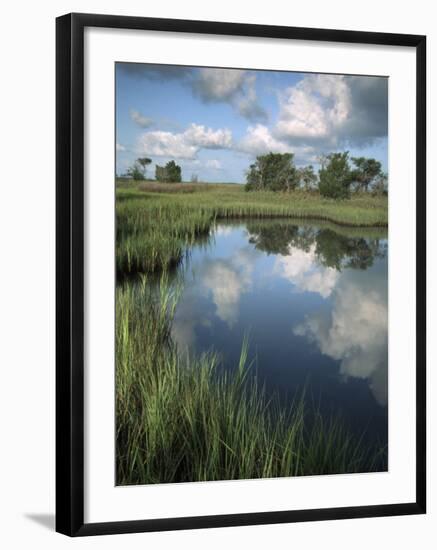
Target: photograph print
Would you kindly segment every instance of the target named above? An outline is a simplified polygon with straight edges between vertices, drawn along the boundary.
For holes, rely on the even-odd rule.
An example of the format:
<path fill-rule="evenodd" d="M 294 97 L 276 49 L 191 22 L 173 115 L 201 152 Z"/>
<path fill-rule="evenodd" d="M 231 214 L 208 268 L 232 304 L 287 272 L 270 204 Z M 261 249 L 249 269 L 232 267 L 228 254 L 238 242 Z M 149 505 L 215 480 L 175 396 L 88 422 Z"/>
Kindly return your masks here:
<path fill-rule="evenodd" d="M 383 472 L 388 470 L 388 85 L 387 77 L 131 63 L 115 63 L 116 313 L 115 417 L 116 427 L 116 485 L 136 485 Z"/>

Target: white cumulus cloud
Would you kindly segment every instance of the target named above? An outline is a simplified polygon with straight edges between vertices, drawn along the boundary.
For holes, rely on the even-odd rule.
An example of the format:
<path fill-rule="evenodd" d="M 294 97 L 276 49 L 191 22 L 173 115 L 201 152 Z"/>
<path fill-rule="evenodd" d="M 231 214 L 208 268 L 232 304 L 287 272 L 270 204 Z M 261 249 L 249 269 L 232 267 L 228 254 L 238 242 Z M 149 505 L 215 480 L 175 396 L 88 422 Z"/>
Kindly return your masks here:
<path fill-rule="evenodd" d="M 228 129 L 223 129 L 213 130 L 204 126 L 193 123 L 188 128 L 183 134 L 184 138 L 187 142 L 199 147 L 199 148 L 214 149 L 230 148 L 232 145 L 232 132 Z"/>
<path fill-rule="evenodd" d="M 331 151 L 336 148 L 350 145 L 360 146 L 387 135 L 387 82 L 386 78 L 356 77 L 337 75 L 319 75 L 306 76 L 295 85 L 278 92 L 279 112 L 276 122 L 268 126 L 259 123 L 248 127 L 246 133 L 237 146 L 240 151 L 254 156 L 270 152 L 281 153 L 287 152 L 294 153 L 297 164 L 317 163 L 320 155 Z"/>
<path fill-rule="evenodd" d="M 291 144 L 274 136 L 269 128 L 261 123 L 248 127 L 246 133 L 237 145 L 237 149 L 241 152 L 254 156 L 262 155 L 270 152 L 277 153 L 293 153 L 295 156 L 295 161 L 298 164 L 317 161 L 316 156 L 316 149 L 310 145 L 303 145 Z"/>
<path fill-rule="evenodd" d="M 226 129 L 213 130 L 204 126 L 192 123 L 184 132 L 179 133 L 175 133 L 164 131 L 151 131 L 143 133 L 139 138 L 138 143 L 138 152 L 142 154 L 185 159 L 194 159 L 200 149 L 226 149 L 232 147 L 232 134 L 230 130 Z"/>
<path fill-rule="evenodd" d="M 278 140 L 273 137 L 268 127 L 262 124 L 257 124 L 253 126 L 249 126 L 245 135 L 237 146 L 242 151 L 254 155 L 254 156 L 263 154 L 267 152 L 272 152 L 279 153 L 290 152 L 290 146 L 285 143 Z"/>
<path fill-rule="evenodd" d="M 279 118 L 275 130 L 278 136 L 287 140 L 325 140 L 336 136 L 336 129 L 346 121 L 351 109 L 351 95 L 349 87 L 343 76 L 331 75 L 311 75 L 306 77 L 293 87 L 287 89 L 280 98 L 280 109 Z"/>
<path fill-rule="evenodd" d="M 357 145 L 371 142 L 378 138 L 387 136 L 388 112 L 387 104 L 388 100 L 387 79 L 378 77 L 356 77 L 341 75 L 327 75 L 320 74 L 306 76 L 294 86 L 288 88 L 279 95 L 280 109 L 278 119 L 272 131 L 275 137 L 288 143 L 315 144 L 322 152 L 342 144 Z"/>

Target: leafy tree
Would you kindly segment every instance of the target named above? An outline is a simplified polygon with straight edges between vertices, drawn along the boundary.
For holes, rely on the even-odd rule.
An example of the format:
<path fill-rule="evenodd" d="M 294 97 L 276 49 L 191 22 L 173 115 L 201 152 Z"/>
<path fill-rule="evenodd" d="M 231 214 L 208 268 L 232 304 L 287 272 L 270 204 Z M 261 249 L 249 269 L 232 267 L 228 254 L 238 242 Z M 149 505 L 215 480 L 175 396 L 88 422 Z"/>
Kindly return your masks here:
<path fill-rule="evenodd" d="M 181 167 L 175 163 L 176 162 L 172 160 L 167 163 L 165 167 L 167 177 L 167 181 L 171 183 L 177 183 L 182 181 L 181 171 Z"/>
<path fill-rule="evenodd" d="M 135 180 L 139 181 L 144 179 L 144 174 L 137 162 L 132 166 L 132 167 L 127 170 L 127 175 L 131 177 Z"/>
<path fill-rule="evenodd" d="M 249 169 L 246 175 L 246 181 L 245 190 L 248 191 L 258 190 L 262 189 L 261 182 L 261 178 L 259 169 L 257 167 L 256 163 L 250 165 Z"/>
<path fill-rule="evenodd" d="M 136 161 L 142 171 L 143 175 L 143 179 L 145 178 L 147 169 L 147 166 L 151 164 L 152 160 L 151 159 L 146 157 L 141 157 L 143 158 L 138 158 L 137 161 Z"/>
<path fill-rule="evenodd" d="M 297 170 L 294 164 L 293 159 L 294 155 L 291 153 L 270 153 L 258 156 L 255 163 L 251 165 L 248 171 L 247 176 L 246 190 L 262 190 L 289 191 L 297 187 L 299 181 Z"/>
<path fill-rule="evenodd" d="M 375 182 L 376 178 L 382 175 L 381 167 L 381 163 L 372 158 L 358 157 L 352 157 L 352 161 L 355 166 L 353 173 L 353 178 L 356 183 L 356 189 L 359 191 L 368 191 L 371 184 Z"/>
<path fill-rule="evenodd" d="M 151 159 L 145 157 L 143 158 L 138 158 L 135 162 L 132 167 L 127 170 L 127 175 L 131 177 L 135 180 L 144 180 L 146 172 L 147 166 L 152 162 Z"/>
<path fill-rule="evenodd" d="M 160 182 L 166 182 L 166 174 L 165 167 L 163 166 L 156 165 L 155 168 L 155 179 Z"/>
<path fill-rule="evenodd" d="M 315 174 L 313 166 L 310 165 L 305 167 L 298 169 L 298 174 L 299 182 L 306 191 L 308 191 L 314 188 L 317 182 L 317 175 Z"/>
<path fill-rule="evenodd" d="M 335 199 L 344 199 L 350 197 L 350 185 L 354 179 L 354 175 L 349 166 L 348 159 L 348 152 L 341 153 L 335 153 L 329 154 L 326 158 L 326 162 L 319 172 L 319 190 L 321 195 L 327 197 Z"/>
<path fill-rule="evenodd" d="M 178 183 L 182 181 L 181 172 L 181 167 L 172 160 L 167 163 L 165 167 L 156 165 L 155 174 L 155 178 L 157 181 L 169 183 Z"/>

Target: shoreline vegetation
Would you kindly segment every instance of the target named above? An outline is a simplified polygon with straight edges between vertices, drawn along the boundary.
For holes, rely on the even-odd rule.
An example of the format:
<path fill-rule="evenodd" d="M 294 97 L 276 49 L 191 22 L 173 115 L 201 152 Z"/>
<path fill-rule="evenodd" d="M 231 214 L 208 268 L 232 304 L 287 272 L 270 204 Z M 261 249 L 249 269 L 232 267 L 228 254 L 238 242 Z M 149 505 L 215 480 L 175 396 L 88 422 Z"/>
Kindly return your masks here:
<path fill-rule="evenodd" d="M 387 196 L 373 196 L 368 193 L 358 194 L 347 200 L 334 200 L 321 197 L 317 191 L 296 190 L 289 193 L 280 193 L 271 191 L 245 192 L 244 186 L 235 184 L 164 184 L 148 182 L 128 182 L 118 179 L 116 188 L 117 236 L 116 258 L 117 272 L 120 276 L 136 273 L 145 273 L 171 268 L 178 264 L 185 252 L 196 240 L 208 235 L 211 227 L 219 220 L 228 220 L 282 218 L 330 222 L 339 226 L 386 228 L 388 224 Z"/>
<path fill-rule="evenodd" d="M 297 190 L 287 193 L 267 191 L 246 192 L 243 186 L 227 184 L 172 184 L 116 180 L 117 241 L 116 246 L 117 285 L 116 294 L 116 387 L 117 481 L 118 485 L 202 481 L 377 471 L 385 469 L 387 449 L 365 449 L 361 442 L 349 433 L 344 422 L 338 418 L 327 420 L 306 405 L 304 393 L 286 410 L 280 406 L 276 397 L 267 397 L 250 362 L 248 341 L 243 341 L 240 361 L 232 371 L 223 369 L 217 354 L 181 357 L 171 338 L 171 326 L 182 283 L 169 282 L 169 274 L 194 244 L 208 240 L 212 228 L 220 220 L 248 220 L 277 219 L 319 220 L 323 223 L 354 226 L 354 231 L 383 231 L 387 226 L 387 197 L 356 194 L 346 201 L 322 198 L 318 192 Z M 149 285 L 151 273 L 158 276 L 158 285 Z M 135 275 L 135 279 L 125 280 L 128 275 Z"/>

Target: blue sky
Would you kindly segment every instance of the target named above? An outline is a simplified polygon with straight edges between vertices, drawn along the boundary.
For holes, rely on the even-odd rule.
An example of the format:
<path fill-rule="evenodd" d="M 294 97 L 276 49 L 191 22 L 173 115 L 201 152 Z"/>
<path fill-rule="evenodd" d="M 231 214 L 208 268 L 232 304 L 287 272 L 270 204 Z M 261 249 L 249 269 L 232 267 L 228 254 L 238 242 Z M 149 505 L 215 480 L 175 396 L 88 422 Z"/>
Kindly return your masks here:
<path fill-rule="evenodd" d="M 317 169 L 319 156 L 334 151 L 349 150 L 352 156 L 371 156 L 382 162 L 383 168 L 387 170 L 388 83 L 386 78 L 283 72 L 141 64 L 116 63 L 116 172 L 123 175 L 137 158 L 147 156 L 153 160 L 147 175 L 154 176 L 155 164 L 161 165 L 173 159 L 182 167 L 183 180 L 189 180 L 194 173 L 200 181 L 244 183 L 246 171 L 257 155 L 270 152 L 294 152 L 296 165 L 313 164 Z"/>

